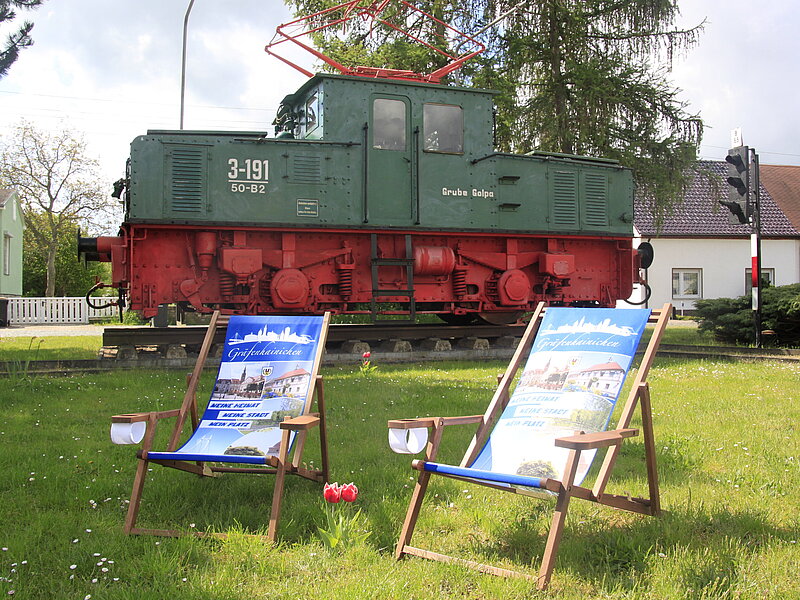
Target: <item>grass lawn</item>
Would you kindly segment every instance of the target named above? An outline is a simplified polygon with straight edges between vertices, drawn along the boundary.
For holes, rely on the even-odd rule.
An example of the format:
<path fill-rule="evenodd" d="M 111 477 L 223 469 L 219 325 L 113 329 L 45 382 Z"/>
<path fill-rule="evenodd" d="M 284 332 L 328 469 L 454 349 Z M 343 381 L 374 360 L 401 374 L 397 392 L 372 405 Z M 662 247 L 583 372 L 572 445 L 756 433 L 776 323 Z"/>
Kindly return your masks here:
<path fill-rule="evenodd" d="M 95 359 L 102 344 L 102 330 L 98 329 L 97 335 L 87 336 L 80 336 L 4 337 L 0 338 L 0 361 L 55 360 L 80 359 Z"/>
<path fill-rule="evenodd" d="M 573 500 L 550 591 L 538 594 L 529 580 L 495 578 L 456 566 L 410 558 L 397 563 L 391 555 L 413 486 L 410 457 L 392 454 L 386 442 L 388 418 L 482 413 L 490 397 L 501 363 L 437 363 L 422 365 L 381 365 L 369 378 L 361 377 L 355 365 L 324 369 L 333 480 L 356 483 L 362 492 L 357 502 L 372 534 L 365 543 L 340 554 L 324 548 L 315 531 L 323 520 L 321 486 L 298 478 L 288 478 L 277 547 L 240 534 L 265 530 L 268 519 L 273 478 L 239 475 L 205 479 L 154 465 L 147 482 L 139 523 L 143 527 L 214 530 L 232 534 L 226 539 L 128 537 L 121 532 L 135 467 L 135 446 L 113 446 L 108 435 L 111 414 L 178 407 L 184 383 L 182 372 L 141 371 L 15 381 L 0 378 L 0 470 L 0 595 L 37 599 L 85 598 L 102 599 L 409 598 L 512 598 L 727 599 L 800 598 L 800 367 L 778 363 L 743 363 L 660 359 L 650 374 L 664 515 L 659 518 L 631 515 Z M 536 575 L 553 502 L 524 498 L 443 478 L 433 479 L 413 544 Z M 624 446 L 611 491 L 645 493 L 643 446 L 637 441 Z M 473 430 L 467 426 L 447 429 L 440 460 L 459 461 Z M 318 445 L 311 440 L 305 458 L 318 458 Z M 207 390 L 213 380 L 210 372 L 203 380 Z"/>

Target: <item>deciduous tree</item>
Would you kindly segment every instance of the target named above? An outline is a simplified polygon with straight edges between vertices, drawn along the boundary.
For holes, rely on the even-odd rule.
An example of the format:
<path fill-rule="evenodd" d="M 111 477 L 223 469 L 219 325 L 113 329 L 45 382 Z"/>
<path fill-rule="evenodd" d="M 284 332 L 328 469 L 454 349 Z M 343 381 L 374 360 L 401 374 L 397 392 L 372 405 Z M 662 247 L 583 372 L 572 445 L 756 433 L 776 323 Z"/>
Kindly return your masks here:
<path fill-rule="evenodd" d="M 59 233 L 58 247 L 55 262 L 55 273 L 54 296 L 83 296 L 95 282 L 97 276 L 105 281 L 109 279 L 110 264 L 94 262 L 83 264 L 77 260 L 77 237 L 79 230 L 79 223 L 74 223 L 64 227 Z M 36 241 L 34 232 L 43 228 L 47 225 L 29 222 L 24 233 L 23 274 L 23 295 L 37 297 L 45 296 L 47 287 L 47 250 Z M 28 219 L 39 220 L 47 219 L 46 213 L 28 213 Z"/>
<path fill-rule="evenodd" d="M 104 190 L 97 173 L 98 161 L 87 156 L 85 143 L 81 137 L 69 130 L 52 133 L 41 131 L 27 123 L 21 123 L 0 148 L 0 178 L 6 186 L 17 189 L 26 221 L 27 240 L 31 243 L 23 252 L 37 252 L 45 257 L 46 271 L 45 296 L 53 296 L 56 292 L 58 247 L 69 231 L 73 232 L 77 223 L 90 230 L 101 231 L 107 229 L 109 223 L 119 222 L 115 213 L 116 203 Z"/>

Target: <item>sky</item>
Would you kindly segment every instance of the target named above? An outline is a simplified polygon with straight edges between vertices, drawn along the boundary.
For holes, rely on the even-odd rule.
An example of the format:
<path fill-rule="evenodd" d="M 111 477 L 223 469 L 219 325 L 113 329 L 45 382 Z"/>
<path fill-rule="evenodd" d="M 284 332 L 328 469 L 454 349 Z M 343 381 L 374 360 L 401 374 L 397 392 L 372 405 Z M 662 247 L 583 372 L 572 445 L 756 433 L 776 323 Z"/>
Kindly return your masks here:
<path fill-rule="evenodd" d="M 43 130 L 71 129 L 85 136 L 88 154 L 100 161 L 101 177 L 110 182 L 122 177 L 131 139 L 151 129 L 178 129 L 180 121 L 182 24 L 190 0 L 46 0 L 38 10 L 21 12 L 15 23 L 25 18 L 34 21 L 34 46 L 23 51 L 7 76 L 0 80 L 0 136 L 7 136 L 23 118 Z M 731 129 L 742 128 L 744 142 L 757 149 L 762 164 L 800 164 L 800 65 L 800 15 L 795 0 L 770 0 L 756 4 L 749 0 L 680 0 L 680 27 L 706 23 L 697 46 L 675 59 L 670 77 L 689 113 L 701 115 L 707 125 L 699 157 L 721 161 L 731 145 Z M 281 99 L 305 82 L 305 76 L 266 54 L 263 49 L 278 25 L 291 19 L 281 0 L 196 0 L 188 21 L 184 128 L 272 132 L 271 122 Z M 303 53 L 293 55 L 307 68 L 314 71 L 312 59 Z M 2 39 L 11 31 L 7 25 L 0 28 Z"/>

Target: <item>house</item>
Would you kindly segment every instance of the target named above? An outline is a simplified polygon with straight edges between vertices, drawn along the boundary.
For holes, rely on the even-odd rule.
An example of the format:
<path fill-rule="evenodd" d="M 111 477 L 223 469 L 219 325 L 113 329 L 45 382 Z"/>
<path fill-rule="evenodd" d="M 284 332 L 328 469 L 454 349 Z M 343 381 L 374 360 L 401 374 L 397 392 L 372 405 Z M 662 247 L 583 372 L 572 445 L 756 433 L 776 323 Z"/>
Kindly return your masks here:
<path fill-rule="evenodd" d="M 626 371 L 617 363 L 611 360 L 611 362 L 599 364 L 586 368 L 574 373 L 570 373 L 570 379 L 579 387 L 591 392 L 613 398 L 617 396 L 624 380 Z"/>
<path fill-rule="evenodd" d="M 294 397 L 305 396 L 309 386 L 311 374 L 303 368 L 298 367 L 266 383 L 264 387 L 265 392 L 271 393 L 276 395 Z"/>
<path fill-rule="evenodd" d="M 723 161 L 700 161 L 697 166 L 698 173 L 689 187 L 684 199 L 659 221 L 647 204 L 636 199 L 634 223 L 638 240 L 651 242 L 654 250 L 654 261 L 645 274 L 652 293 L 647 306 L 658 306 L 670 301 L 679 315 L 693 310 L 695 301 L 699 299 L 742 296 L 751 293 L 751 225 L 731 224 L 730 212 L 717 201 L 728 198 L 729 185 L 725 181 L 729 165 Z M 789 167 L 761 165 L 761 275 L 773 285 L 786 285 L 800 282 L 800 167 Z M 639 300 L 642 294 L 635 290 L 632 300 Z"/>
<path fill-rule="evenodd" d="M 22 296 L 22 259 L 24 220 L 18 194 L 14 189 L 0 189 L 0 297 Z"/>

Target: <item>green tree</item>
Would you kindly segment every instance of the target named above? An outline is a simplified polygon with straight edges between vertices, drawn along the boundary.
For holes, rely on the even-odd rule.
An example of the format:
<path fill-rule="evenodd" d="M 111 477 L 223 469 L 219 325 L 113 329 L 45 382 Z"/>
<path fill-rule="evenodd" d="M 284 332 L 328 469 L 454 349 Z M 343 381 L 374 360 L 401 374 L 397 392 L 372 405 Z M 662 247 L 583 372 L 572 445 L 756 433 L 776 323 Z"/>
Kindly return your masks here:
<path fill-rule="evenodd" d="M 38 130 L 28 123 L 21 123 L 0 149 L 0 180 L 18 192 L 26 222 L 26 243 L 24 253 L 33 252 L 45 257 L 46 275 L 45 296 L 55 296 L 56 288 L 59 250 L 64 241 L 75 232 L 75 226 L 79 223 L 89 230 L 102 231 L 111 223 L 118 222 L 116 202 L 104 191 L 97 174 L 98 162 L 87 156 L 85 142 L 73 132 L 66 130 L 52 134 Z M 77 264 L 77 252 L 74 259 Z"/>
<path fill-rule="evenodd" d="M 8 73 L 11 65 L 17 60 L 21 49 L 32 45 L 34 40 L 30 37 L 30 33 L 33 27 L 33 23 L 25 20 L 18 29 L 7 36 L 5 47 L 0 50 L 0 80 Z M 17 16 L 13 9 L 18 8 L 28 9 L 38 7 L 44 0 L 0 0 L 0 24 L 11 21 Z"/>
<path fill-rule="evenodd" d="M 659 207 L 666 207 L 682 198 L 702 136 L 702 119 L 686 112 L 686 104 L 679 99 L 679 92 L 666 78 L 674 55 L 695 45 L 704 24 L 683 31 L 674 27 L 679 12 L 677 0 L 541 0 L 519 3 L 514 0 L 424 0 L 419 7 L 483 41 L 488 49 L 450 79 L 454 81 L 498 90 L 497 143 L 501 150 L 523 152 L 534 150 L 612 158 L 633 169 L 640 194 L 649 198 Z M 414 47 L 390 29 L 386 32 L 352 20 L 345 25 L 321 30 L 312 37 L 317 46 L 342 64 L 403 68 L 420 71 L 441 66 L 442 58 L 423 46 Z M 396 7 L 384 15 L 411 27 L 411 32 L 438 48 L 452 39 L 433 29 L 425 30 L 419 20 L 408 22 Z M 337 3 L 333 0 L 287 0 L 299 15 L 308 15 Z M 516 7 L 503 21 L 482 31 L 499 16 Z"/>
<path fill-rule="evenodd" d="M 73 223 L 59 231 L 58 248 L 55 262 L 56 270 L 54 296 L 83 296 L 95 282 L 97 277 L 107 281 L 110 277 L 110 265 L 106 263 L 88 263 L 84 266 L 77 258 L 77 237 L 79 230 L 79 223 Z M 46 223 L 34 223 L 34 229 L 29 224 L 24 233 L 23 274 L 23 295 L 37 297 L 46 296 L 47 278 L 47 255 L 42 246 L 37 243 L 33 231 L 45 228 Z M 47 217 L 42 213 L 30 213 L 28 218 L 35 220 L 43 220 Z"/>

